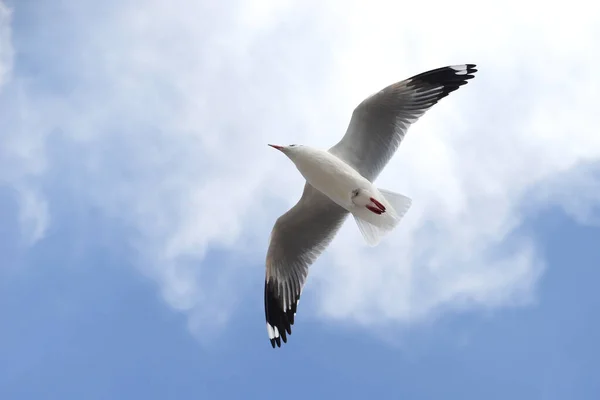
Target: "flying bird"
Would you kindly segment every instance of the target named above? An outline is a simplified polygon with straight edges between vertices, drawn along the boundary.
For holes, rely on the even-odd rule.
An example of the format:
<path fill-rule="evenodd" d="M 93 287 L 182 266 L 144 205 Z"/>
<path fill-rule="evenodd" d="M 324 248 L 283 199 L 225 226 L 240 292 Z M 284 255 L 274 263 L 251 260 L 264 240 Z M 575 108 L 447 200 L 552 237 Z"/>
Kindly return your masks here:
<path fill-rule="evenodd" d="M 412 200 L 407 196 L 377 187 L 373 183 L 398 148 L 409 127 L 438 101 L 468 82 L 477 70 L 475 63 L 443 67 L 425 72 L 393 84 L 368 97 L 355 108 L 345 134 L 340 141 L 328 150 L 293 144 L 287 146 L 269 145 L 285 154 L 295 165 L 306 181 L 303 193 L 297 204 L 278 218 L 272 230 L 266 257 L 266 273 L 264 290 L 265 312 L 268 336 L 273 348 L 287 342 L 310 266 L 328 246 L 348 215 L 352 214 L 366 243 L 371 246 L 377 245 L 385 234 L 393 230 L 411 206 Z"/>

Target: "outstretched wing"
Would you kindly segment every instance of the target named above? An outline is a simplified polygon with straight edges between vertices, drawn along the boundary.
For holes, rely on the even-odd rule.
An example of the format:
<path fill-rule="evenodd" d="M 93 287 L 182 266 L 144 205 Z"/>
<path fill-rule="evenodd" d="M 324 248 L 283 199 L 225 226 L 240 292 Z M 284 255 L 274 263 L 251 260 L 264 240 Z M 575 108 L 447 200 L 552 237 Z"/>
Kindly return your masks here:
<path fill-rule="evenodd" d="M 298 203 L 277 220 L 272 231 L 266 259 L 266 272 L 264 298 L 265 302 L 265 314 L 269 338 L 272 346 L 281 346 L 281 340 L 287 342 L 286 333 L 291 335 L 291 326 L 294 322 L 297 305 L 308 274 L 308 268 L 326 248 L 341 226 L 348 212 L 306 182 L 303 194 Z"/>
<path fill-rule="evenodd" d="M 403 139 L 409 127 L 428 110 L 440 100 L 466 83 L 477 70 L 474 64 L 465 64 L 434 69 L 393 84 L 366 99 L 356 107 L 344 137 L 328 151 L 340 158 L 353 167 L 367 179 L 373 182 L 395 152 Z"/>

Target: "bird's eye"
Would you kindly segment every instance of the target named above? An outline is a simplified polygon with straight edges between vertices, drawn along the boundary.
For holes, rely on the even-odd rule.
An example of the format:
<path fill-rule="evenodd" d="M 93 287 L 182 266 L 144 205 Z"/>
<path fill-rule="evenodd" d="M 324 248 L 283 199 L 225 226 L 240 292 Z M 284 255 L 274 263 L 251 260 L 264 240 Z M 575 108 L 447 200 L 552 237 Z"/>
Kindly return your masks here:
<path fill-rule="evenodd" d="M 291 144 L 290 147 L 294 147 L 297 145 L 295 144 Z"/>

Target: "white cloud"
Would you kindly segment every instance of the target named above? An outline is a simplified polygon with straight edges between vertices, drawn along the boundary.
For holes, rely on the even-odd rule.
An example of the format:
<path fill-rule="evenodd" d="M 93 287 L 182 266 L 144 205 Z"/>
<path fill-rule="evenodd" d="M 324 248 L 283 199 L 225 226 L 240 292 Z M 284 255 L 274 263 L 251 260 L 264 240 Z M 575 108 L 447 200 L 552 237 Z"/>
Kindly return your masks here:
<path fill-rule="evenodd" d="M 532 239 L 515 236 L 530 195 L 538 208 L 551 201 L 569 208 L 585 208 L 598 197 L 598 181 L 578 186 L 583 204 L 562 201 L 572 187 L 568 181 L 553 186 L 553 178 L 566 171 L 578 178 L 578 164 L 600 159 L 600 137 L 594 134 L 600 118 L 594 107 L 600 81 L 596 74 L 598 16 L 585 2 L 564 9 L 544 3 L 542 19 L 536 3 L 505 2 L 495 11 L 475 2 L 469 5 L 383 2 L 281 2 L 201 3 L 178 0 L 168 4 L 152 0 L 141 9 L 131 2 L 116 2 L 100 17 L 63 3 L 86 33 L 62 53 L 59 45 L 52 60 L 37 60 L 69 69 L 69 91 L 48 90 L 43 79 L 24 75 L 14 79 L 0 102 L 7 105 L 9 93 L 19 93 L 21 101 L 11 108 L 19 118 L 0 113 L 9 123 L 9 141 L 22 144 L 11 151 L 11 182 L 44 176 L 51 132 L 74 144 L 82 199 L 135 228 L 140 270 L 157 281 L 167 302 L 177 309 L 188 311 L 192 330 L 202 332 L 214 321 L 224 325 L 238 300 L 231 293 L 258 297 L 238 275 L 262 278 L 263 270 L 254 268 L 263 259 L 272 222 L 300 195 L 303 181 L 290 162 L 267 147 L 266 142 L 303 142 L 325 147 L 334 144 L 345 131 L 352 109 L 366 96 L 388 84 L 425 70 L 454 63 L 475 62 L 480 70 L 473 81 L 438 104 L 410 129 L 407 139 L 376 183 L 414 198 L 414 205 L 394 234 L 374 250 L 366 247 L 351 219 L 314 269 L 305 296 L 316 295 L 319 316 L 367 324 L 423 320 L 445 309 L 483 308 L 525 304 L 535 299 L 535 284 L 544 264 Z M 253 262 L 215 266 L 206 260 L 207 252 L 217 249 L 252 257 Z M 544 184 L 551 199 L 529 194 Z M 310 315 L 310 303 L 304 302 L 300 312 Z M 39 46 L 44 46 L 42 32 L 37 31 Z"/>
<path fill-rule="evenodd" d="M 45 200 L 29 183 L 29 176 L 43 170 L 43 144 L 40 140 L 40 133 L 49 127 L 39 125 L 37 115 L 29 108 L 27 95 L 22 92 L 21 88 L 11 84 L 14 64 L 14 51 L 12 43 L 12 11 L 4 3 L 0 2 L 0 143 L 0 184 L 4 183 L 14 187 L 19 207 L 19 219 L 21 227 L 21 233 L 24 243 L 29 246 L 34 244 L 43 237 L 48 226 L 49 220 L 48 208 Z"/>
<path fill-rule="evenodd" d="M 2 88 L 2 87 L 9 78 L 11 72 L 13 56 L 13 49 L 11 43 L 11 31 L 10 27 L 11 13 L 7 6 L 0 2 L 0 93 Z"/>
<path fill-rule="evenodd" d="M 19 220 L 22 231 L 22 235 L 26 241 L 27 245 L 33 245 L 44 236 L 49 223 L 49 216 L 47 203 L 40 195 L 33 190 L 28 188 L 19 188 L 18 192 L 19 208 Z"/>

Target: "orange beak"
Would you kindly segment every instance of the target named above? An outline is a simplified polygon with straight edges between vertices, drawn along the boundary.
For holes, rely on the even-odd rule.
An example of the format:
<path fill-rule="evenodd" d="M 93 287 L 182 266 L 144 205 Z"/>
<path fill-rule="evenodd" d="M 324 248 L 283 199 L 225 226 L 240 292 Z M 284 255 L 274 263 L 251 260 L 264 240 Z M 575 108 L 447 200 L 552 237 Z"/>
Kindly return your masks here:
<path fill-rule="evenodd" d="M 282 149 L 283 151 L 283 146 L 275 145 L 271 144 L 267 144 L 270 146 L 276 149 L 281 151 Z"/>

